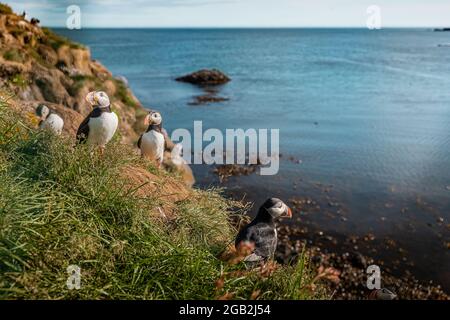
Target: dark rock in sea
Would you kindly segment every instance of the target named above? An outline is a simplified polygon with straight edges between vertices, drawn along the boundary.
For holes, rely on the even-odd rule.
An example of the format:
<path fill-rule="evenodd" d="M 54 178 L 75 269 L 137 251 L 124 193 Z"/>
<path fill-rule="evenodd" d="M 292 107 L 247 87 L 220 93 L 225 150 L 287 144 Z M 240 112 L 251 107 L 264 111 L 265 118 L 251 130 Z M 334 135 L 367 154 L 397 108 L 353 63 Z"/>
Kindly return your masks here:
<path fill-rule="evenodd" d="M 208 94 L 204 95 L 194 96 L 194 101 L 189 103 L 189 105 L 201 105 L 205 104 L 222 102 L 227 101 L 230 99 L 228 98 L 217 96 L 211 94 Z"/>
<path fill-rule="evenodd" d="M 449 32 L 450 30 L 450 28 L 446 27 L 448 28 L 437 28 L 433 30 L 436 32 Z"/>
<path fill-rule="evenodd" d="M 246 176 L 256 172 L 258 165 L 252 164 L 243 165 L 231 164 L 223 164 L 225 165 L 220 165 L 216 167 L 213 171 L 215 173 L 219 176 L 220 182 L 227 181 L 228 177 L 235 176 Z"/>
<path fill-rule="evenodd" d="M 180 77 L 179 77 L 174 80 L 181 82 L 185 82 L 201 86 L 212 85 L 219 85 L 224 84 L 232 80 L 229 77 L 219 70 L 215 69 L 207 70 L 209 69 L 205 69 Z"/>

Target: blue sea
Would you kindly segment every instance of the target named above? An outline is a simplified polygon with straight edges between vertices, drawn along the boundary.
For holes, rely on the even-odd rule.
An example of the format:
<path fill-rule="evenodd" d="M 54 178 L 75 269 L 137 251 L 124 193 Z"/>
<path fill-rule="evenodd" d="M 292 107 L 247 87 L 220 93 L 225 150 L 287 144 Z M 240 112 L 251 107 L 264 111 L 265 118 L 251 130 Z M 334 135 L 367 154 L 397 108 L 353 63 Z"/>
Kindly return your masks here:
<path fill-rule="evenodd" d="M 211 167 L 200 165 L 193 167 L 199 187 L 221 185 L 230 195 L 255 202 L 254 211 L 266 197 L 276 196 L 288 201 L 295 198 L 309 197 L 318 203 L 321 209 L 314 213 L 297 211 L 295 223 L 308 226 L 312 233 L 321 231 L 338 236 L 360 236 L 373 234 L 377 240 L 377 247 L 384 249 L 366 253 L 398 267 L 397 273 L 408 269 L 423 280 L 434 280 L 450 291 L 450 216 L 450 33 L 422 29 L 390 29 L 374 31 L 358 29 L 90 29 L 76 31 L 60 30 L 56 31 L 90 47 L 93 58 L 99 60 L 115 74 L 126 77 L 132 90 L 144 106 L 162 111 L 165 129 L 170 132 L 177 128 L 192 129 L 194 120 L 201 120 L 204 128 L 256 128 L 280 128 L 280 150 L 282 154 L 279 174 L 275 176 L 260 176 L 232 177 L 220 185 Z M 195 95 L 203 94 L 202 90 L 189 84 L 175 82 L 174 78 L 203 68 L 218 68 L 230 76 L 233 80 L 219 89 L 219 95 L 230 99 L 224 102 L 198 106 L 189 105 Z M 397 245 L 383 247 L 386 242 Z"/>

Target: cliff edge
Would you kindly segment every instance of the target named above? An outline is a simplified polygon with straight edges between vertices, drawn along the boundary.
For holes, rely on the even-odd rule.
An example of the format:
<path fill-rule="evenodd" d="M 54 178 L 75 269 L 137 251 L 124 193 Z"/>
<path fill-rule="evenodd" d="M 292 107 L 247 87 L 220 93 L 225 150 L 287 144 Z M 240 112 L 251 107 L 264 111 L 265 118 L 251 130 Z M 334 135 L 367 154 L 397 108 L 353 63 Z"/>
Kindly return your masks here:
<path fill-rule="evenodd" d="M 114 77 L 111 72 L 99 62 L 92 59 L 90 51 L 87 47 L 73 42 L 61 36 L 57 35 L 47 28 L 43 28 L 10 11 L 6 5 L 1 5 L 0 10 L 0 87 L 6 88 L 15 93 L 17 98 L 28 106 L 38 103 L 46 103 L 61 114 L 65 118 L 66 130 L 72 133 L 82 118 L 90 112 L 90 106 L 85 101 L 85 97 L 88 92 L 95 90 L 105 91 L 111 98 L 113 110 L 120 116 L 119 129 L 121 138 L 124 143 L 134 143 L 143 128 L 142 120 L 146 113 L 140 102 L 127 87 L 122 79 Z"/>

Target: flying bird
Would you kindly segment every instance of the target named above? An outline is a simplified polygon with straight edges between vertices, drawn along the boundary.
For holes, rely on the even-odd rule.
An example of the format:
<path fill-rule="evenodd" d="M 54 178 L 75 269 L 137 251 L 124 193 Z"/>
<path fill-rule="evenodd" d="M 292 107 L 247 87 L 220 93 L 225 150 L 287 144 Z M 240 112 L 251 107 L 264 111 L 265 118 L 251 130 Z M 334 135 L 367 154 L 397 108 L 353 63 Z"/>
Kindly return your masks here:
<path fill-rule="evenodd" d="M 118 127 L 118 118 L 116 114 L 111 111 L 110 100 L 106 93 L 102 91 L 93 91 L 86 96 L 86 100 L 93 106 L 93 109 L 80 125 L 77 132 L 77 143 L 86 143 L 98 146 L 100 147 L 102 152 L 105 146 L 113 137 Z"/>
<path fill-rule="evenodd" d="M 164 157 L 165 143 L 165 139 L 162 127 L 162 117 L 160 113 L 156 111 L 150 111 L 148 115 L 144 118 L 144 124 L 148 126 L 146 132 L 141 135 L 137 143 L 138 147 L 141 151 L 141 155 L 146 158 L 156 162 L 159 167 L 162 163 Z"/>
<path fill-rule="evenodd" d="M 251 223 L 250 223 L 239 232 L 235 241 L 235 247 L 238 252 L 242 251 L 243 247 L 251 248 L 251 252 L 247 252 L 243 261 L 253 266 L 256 263 L 265 262 L 273 258 L 277 245 L 277 232 L 275 224 L 275 220 L 282 217 L 292 217 L 292 211 L 283 201 L 277 198 L 269 198 L 260 208 L 257 215 Z"/>
<path fill-rule="evenodd" d="M 39 128 L 44 129 L 49 129 L 53 131 L 57 134 L 59 135 L 63 132 L 62 131 L 64 125 L 64 121 L 60 116 L 43 104 L 40 104 L 36 109 L 36 114 L 39 118 L 40 120 L 39 124 Z"/>

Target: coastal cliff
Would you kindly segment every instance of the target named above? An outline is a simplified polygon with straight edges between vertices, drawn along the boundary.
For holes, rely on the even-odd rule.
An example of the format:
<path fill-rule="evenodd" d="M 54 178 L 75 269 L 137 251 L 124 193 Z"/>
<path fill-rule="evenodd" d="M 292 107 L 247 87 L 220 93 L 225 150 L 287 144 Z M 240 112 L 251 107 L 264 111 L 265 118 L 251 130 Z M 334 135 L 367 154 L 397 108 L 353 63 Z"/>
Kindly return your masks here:
<path fill-rule="evenodd" d="M 76 126 L 82 117 L 86 116 L 90 111 L 90 106 L 84 99 L 87 93 L 94 90 L 101 90 L 106 92 L 112 100 L 112 108 L 120 116 L 119 129 L 122 142 L 131 143 L 137 139 L 138 135 L 143 129 L 142 120 L 146 113 L 139 100 L 135 97 L 121 77 L 117 78 L 99 62 L 92 59 L 89 49 L 80 44 L 75 43 L 54 33 L 48 29 L 40 27 L 15 14 L 6 14 L 4 9 L 0 16 L 0 86 L 8 89 L 15 93 L 17 99 L 25 102 L 27 106 L 32 106 L 39 102 L 48 104 L 63 116 L 66 124 L 66 132 L 73 134 Z"/>

